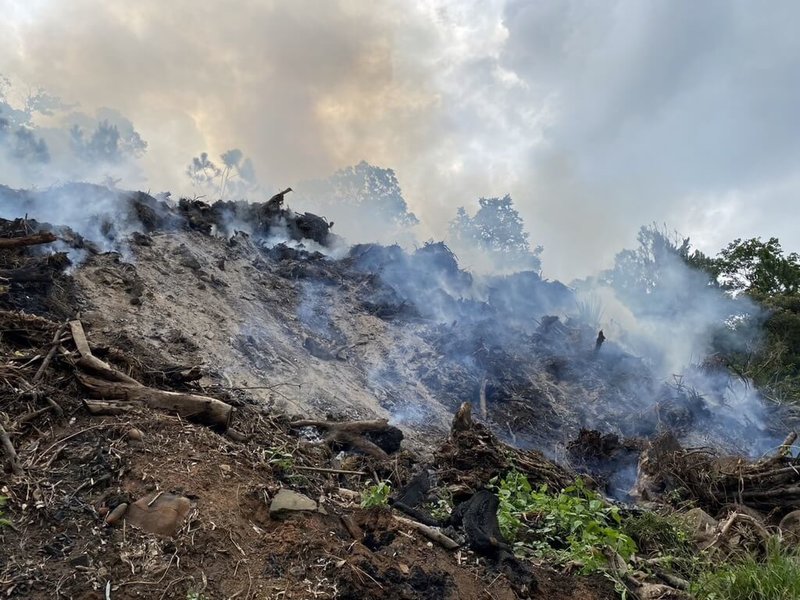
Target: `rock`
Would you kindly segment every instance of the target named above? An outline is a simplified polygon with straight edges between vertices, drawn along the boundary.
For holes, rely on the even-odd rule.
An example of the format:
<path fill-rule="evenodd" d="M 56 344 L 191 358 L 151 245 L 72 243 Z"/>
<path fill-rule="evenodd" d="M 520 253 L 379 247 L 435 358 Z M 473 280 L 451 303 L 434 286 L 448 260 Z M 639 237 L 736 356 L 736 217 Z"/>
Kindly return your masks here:
<path fill-rule="evenodd" d="M 719 522 L 703 510 L 699 508 L 694 508 L 681 515 L 681 516 L 690 529 L 693 541 L 702 548 L 708 545 L 712 540 Z"/>
<path fill-rule="evenodd" d="M 91 564 L 91 557 L 87 554 L 80 554 L 80 555 L 73 557 L 69 559 L 69 564 L 74 567 L 78 566 L 83 567 L 89 567 Z"/>
<path fill-rule="evenodd" d="M 138 232 L 133 232 L 131 235 L 131 239 L 134 244 L 148 247 L 153 245 L 153 240 L 151 236 Z"/>
<path fill-rule="evenodd" d="M 126 436 L 128 440 L 133 441 L 142 441 L 144 435 L 142 431 L 136 428 L 132 428 L 126 432 Z"/>
<path fill-rule="evenodd" d="M 128 503 L 122 503 L 117 506 L 109 513 L 107 515 L 105 519 L 106 524 L 113 525 L 120 521 L 127 511 L 128 507 Z"/>
<path fill-rule="evenodd" d="M 198 258 L 191 252 L 185 244 L 181 244 L 175 252 L 179 259 L 179 264 L 187 267 L 193 270 L 197 270 L 201 269 L 202 265 Z"/>
<path fill-rule="evenodd" d="M 783 517 L 779 524 L 779 528 L 784 541 L 788 544 L 793 545 L 800 544 L 800 510 L 795 510 Z"/>
<path fill-rule="evenodd" d="M 283 513 L 298 511 L 315 511 L 324 512 L 324 509 L 320 509 L 315 501 L 302 494 L 293 491 L 288 489 L 282 488 L 278 492 L 270 504 L 270 516 L 273 517 L 279 516 Z"/>
<path fill-rule="evenodd" d="M 151 493 L 130 505 L 125 520 L 132 525 L 148 532 L 166 536 L 173 536 L 191 509 L 191 502 L 188 498 L 167 493 Z"/>

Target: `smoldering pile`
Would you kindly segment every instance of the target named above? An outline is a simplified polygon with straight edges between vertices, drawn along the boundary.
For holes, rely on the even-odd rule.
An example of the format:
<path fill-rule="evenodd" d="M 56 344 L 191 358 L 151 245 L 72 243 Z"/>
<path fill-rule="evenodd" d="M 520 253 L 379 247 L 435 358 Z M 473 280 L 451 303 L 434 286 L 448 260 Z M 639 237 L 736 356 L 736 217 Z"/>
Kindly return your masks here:
<path fill-rule="evenodd" d="M 562 283 L 547 281 L 535 272 L 522 272 L 507 276 L 476 277 L 460 267 L 457 256 L 443 243 L 429 243 L 410 253 L 397 246 L 355 245 L 343 259 L 332 259 L 324 253 L 338 242 L 325 218 L 286 209 L 283 192 L 262 203 L 188 200 L 112 191 L 98 186 L 76 184 L 38 193 L 2 189 L 0 205 L 4 212 L 26 210 L 65 221 L 73 227 L 42 226 L 62 239 L 62 248 L 74 259 L 76 249 L 94 254 L 110 250 L 124 253 L 126 245 L 149 245 L 151 236 L 164 231 L 191 231 L 223 237 L 229 246 L 253 253 L 252 266 L 300 283 L 309 295 L 326 286 L 346 289 L 362 311 L 419 337 L 432 351 L 401 347 L 404 364 L 389 360 L 369 374 L 378 387 L 390 389 L 409 374 L 449 411 L 455 411 L 465 400 L 474 404 L 478 417 L 500 437 L 518 446 L 540 448 L 562 463 L 575 458 L 565 447 L 586 428 L 624 439 L 647 439 L 669 432 L 687 446 L 705 445 L 748 454 L 785 435 L 781 418 L 758 423 L 742 422 L 711 389 L 696 388 L 680 380 L 665 382 L 654 373 L 646 358 L 631 355 L 613 336 L 598 344 L 598 331 L 575 314 L 576 294 Z M 358 360 L 357 347 L 335 326 L 310 323 L 302 345 L 313 356 L 327 360 Z M 609 489 L 620 490 L 633 483 L 631 460 L 603 462 L 596 457 L 582 468 L 609 482 Z M 218 288 L 224 284 L 210 273 L 205 273 L 188 252 L 184 263 L 197 271 L 200 280 Z M 388 398 L 386 407 L 395 413 L 407 409 L 413 398 Z M 133 304 L 141 300 L 134 268 L 126 281 Z M 725 387 L 735 377 L 717 373 L 714 386 Z M 81 197 L 78 204 L 63 199 Z M 413 409 L 426 415 L 425 406 Z"/>
<path fill-rule="evenodd" d="M 0 185 L 0 217 L 13 218 L 28 214 L 40 221 L 47 221 L 54 224 L 45 226 L 45 230 L 53 231 L 73 249 L 79 249 L 94 253 L 123 250 L 131 240 L 146 243 L 140 236 L 158 231 L 181 230 L 193 230 L 230 237 L 240 232 L 262 239 L 270 237 L 298 242 L 310 240 L 324 246 L 331 246 L 337 239 L 330 231 L 331 225 L 323 218 L 311 213 L 297 213 L 284 206 L 285 191 L 277 194 L 265 202 L 227 201 L 220 200 L 210 204 L 199 200 L 182 199 L 176 203 L 169 198 L 169 194 L 162 194 L 157 198 L 143 192 L 128 192 L 85 183 L 73 183 L 41 191 L 33 190 L 16 190 Z"/>

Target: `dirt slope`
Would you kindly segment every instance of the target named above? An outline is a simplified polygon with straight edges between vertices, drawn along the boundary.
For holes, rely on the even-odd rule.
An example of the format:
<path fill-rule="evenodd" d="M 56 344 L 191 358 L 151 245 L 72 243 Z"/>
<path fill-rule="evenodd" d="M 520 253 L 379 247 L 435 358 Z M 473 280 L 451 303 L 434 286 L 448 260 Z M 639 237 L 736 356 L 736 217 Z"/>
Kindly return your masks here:
<path fill-rule="evenodd" d="M 272 259 L 241 235 L 233 242 L 193 231 L 169 231 L 131 237 L 124 261 L 115 253 L 94 252 L 62 275 L 63 261 L 41 263 L 42 280 L 12 282 L 0 298 L 0 360 L 4 385 L 0 393 L 0 419 L 16 452 L 18 472 L 4 471 L 0 477 L 0 495 L 7 498 L 3 516 L 11 522 L 0 527 L 0 592 L 7 598 L 404 598 L 539 598 L 601 600 L 615 595 L 603 579 L 564 576 L 542 565 L 512 575 L 495 561 L 475 554 L 465 546 L 450 552 L 394 519 L 388 509 L 360 509 L 360 491 L 375 479 L 391 478 L 398 488 L 437 457 L 453 415 L 414 379 L 412 369 L 436 351 L 411 329 L 355 309 L 364 279 L 345 277 L 321 262 L 311 281 L 284 270 L 304 264 Z M 78 380 L 81 347 L 62 320 L 79 317 L 84 326 L 92 353 L 111 367 L 154 389 L 210 395 L 234 405 L 234 438 L 171 413 L 133 404 L 105 416 L 89 414 L 83 401 L 88 393 Z M 312 443 L 314 439 L 291 428 L 284 412 L 309 416 L 332 412 L 345 418 L 392 416 L 403 425 L 405 450 L 385 461 Z M 280 490 L 291 490 L 319 503 L 324 512 L 269 513 Z M 24 267 L 42 262 L 36 249 L 2 255 L 3 267 Z M 490 472 L 472 473 L 472 460 L 462 460 L 473 485 L 482 485 Z M 203 378 L 176 376 L 176 367 L 203 366 Z M 388 362 L 396 375 L 409 363 L 408 380 L 380 375 Z M 8 223 L 8 236 L 30 224 Z M 450 468 L 447 476 L 457 484 L 460 471 Z M 24 305 L 38 316 L 18 310 Z"/>

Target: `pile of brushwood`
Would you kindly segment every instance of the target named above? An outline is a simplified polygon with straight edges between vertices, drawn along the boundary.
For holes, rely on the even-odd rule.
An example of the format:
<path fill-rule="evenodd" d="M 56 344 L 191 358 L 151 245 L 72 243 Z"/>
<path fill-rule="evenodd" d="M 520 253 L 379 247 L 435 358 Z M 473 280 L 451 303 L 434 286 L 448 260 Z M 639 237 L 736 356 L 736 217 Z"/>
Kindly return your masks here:
<path fill-rule="evenodd" d="M 690 500 L 706 510 L 717 511 L 726 506 L 736 504 L 749 507 L 770 516 L 781 516 L 800 507 L 800 458 L 793 457 L 791 453 L 797 434 L 792 432 L 773 454 L 758 460 L 749 460 L 733 456 L 721 456 L 710 448 L 681 448 L 673 437 L 667 434 L 654 441 L 640 459 L 640 491 L 645 498 L 656 498 L 666 493 L 678 500 Z"/>

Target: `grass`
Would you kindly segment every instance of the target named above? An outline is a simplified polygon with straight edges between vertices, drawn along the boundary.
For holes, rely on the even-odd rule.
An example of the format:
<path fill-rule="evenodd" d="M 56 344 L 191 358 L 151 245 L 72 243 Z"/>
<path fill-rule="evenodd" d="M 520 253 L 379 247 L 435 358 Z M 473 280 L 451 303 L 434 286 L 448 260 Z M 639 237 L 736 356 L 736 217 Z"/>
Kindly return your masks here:
<path fill-rule="evenodd" d="M 699 600 L 796 600 L 800 598 L 800 554 L 797 550 L 782 548 L 777 541 L 769 545 L 765 558 L 760 560 L 749 553 L 736 562 L 726 563 L 700 574 L 696 579 L 692 587 L 692 593 Z"/>

